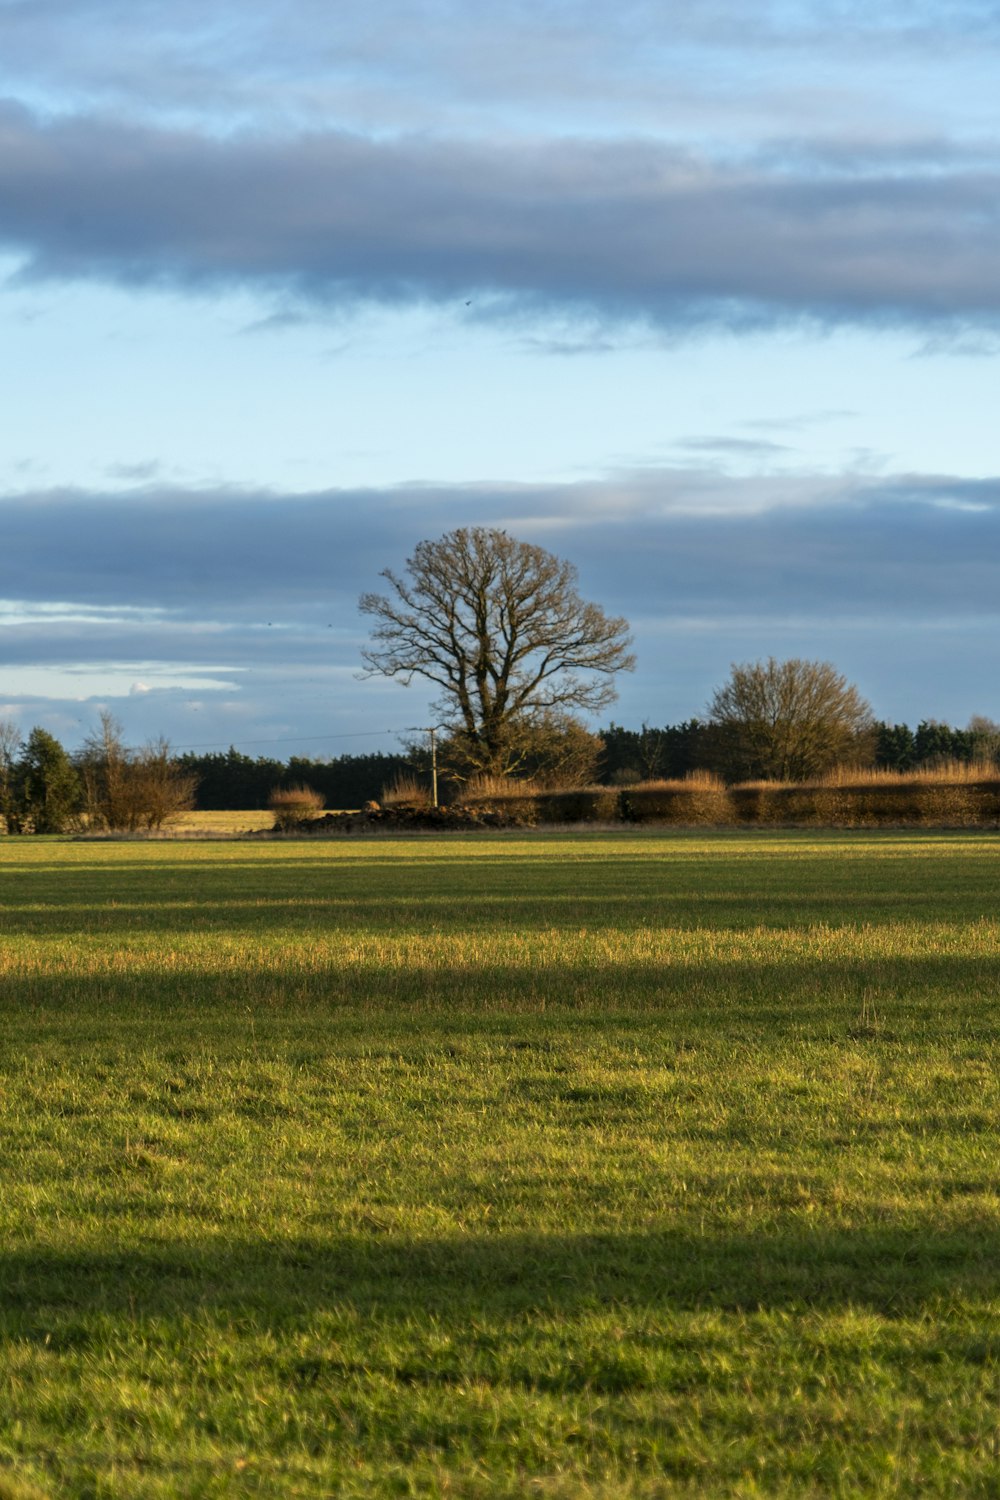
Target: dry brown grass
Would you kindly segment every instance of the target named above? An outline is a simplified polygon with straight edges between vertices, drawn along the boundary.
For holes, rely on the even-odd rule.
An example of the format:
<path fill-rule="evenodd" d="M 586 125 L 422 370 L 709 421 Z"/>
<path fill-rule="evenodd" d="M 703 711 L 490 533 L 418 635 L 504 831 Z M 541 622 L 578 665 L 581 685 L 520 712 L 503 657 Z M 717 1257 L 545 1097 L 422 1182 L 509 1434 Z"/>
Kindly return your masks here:
<path fill-rule="evenodd" d="M 459 805 L 512 798 L 529 798 L 538 795 L 541 789 L 535 781 L 528 779 L 519 780 L 515 778 L 483 773 L 472 778 L 461 786 L 451 800 Z"/>
<path fill-rule="evenodd" d="M 726 791 L 726 782 L 721 776 L 714 772 L 702 769 L 696 769 L 688 772 L 682 778 L 658 778 L 641 781 L 630 785 L 628 791 L 677 791 L 681 792 L 704 791 Z"/>
<path fill-rule="evenodd" d="M 233 834 L 262 831 L 272 827 L 273 817 L 270 810 L 192 810 L 179 815 L 172 823 L 170 831 L 189 835 L 219 833 Z"/>
<path fill-rule="evenodd" d="M 948 760 L 902 772 L 870 767 L 837 767 L 812 784 L 827 787 L 870 786 L 950 785 L 1000 781 L 1000 771 L 993 760 L 967 762 L 955 760 Z"/>
<path fill-rule="evenodd" d="M 326 798 L 305 784 L 288 787 L 278 787 L 273 790 L 269 798 L 269 806 L 273 815 L 274 829 L 282 831 L 291 831 L 310 821 L 314 815 L 322 809 Z"/>
<path fill-rule="evenodd" d="M 398 773 L 393 780 L 382 787 L 380 797 L 381 804 L 385 807 L 422 807 L 429 806 L 431 802 L 430 790 L 413 774 Z"/>

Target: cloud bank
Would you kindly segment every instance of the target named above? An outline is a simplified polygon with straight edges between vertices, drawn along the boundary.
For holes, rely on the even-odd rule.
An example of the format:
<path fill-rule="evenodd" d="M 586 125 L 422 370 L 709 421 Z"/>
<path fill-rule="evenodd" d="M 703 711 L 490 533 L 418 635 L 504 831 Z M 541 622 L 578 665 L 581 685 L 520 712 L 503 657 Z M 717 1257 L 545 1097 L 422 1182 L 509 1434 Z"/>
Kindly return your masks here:
<path fill-rule="evenodd" d="M 753 61 L 752 76 L 740 70 L 740 92 L 745 96 L 759 85 L 769 58 L 786 76 L 783 93 L 789 95 L 788 64 L 816 52 L 824 66 L 823 87 L 828 88 L 831 65 L 856 77 L 860 69 L 885 66 L 886 54 L 939 68 L 942 51 L 974 53 L 1000 35 L 1000 18 L 991 0 L 883 0 L 876 6 L 850 0 L 701 0 L 695 5 L 659 0 L 623 0 L 613 7 L 595 0 L 505 0 L 490 6 L 471 6 L 464 0 L 384 0 L 376 6 L 332 6 L 312 0 L 198 0 L 130 0 L 3 0 L 4 54 L 0 62 L 13 82 L 82 99 L 113 101 L 116 108 L 260 114 L 276 110 L 313 114 L 377 111 L 383 119 L 421 113 L 433 95 L 437 117 L 457 101 L 467 110 L 486 107 L 557 108 L 585 101 L 591 117 L 612 99 L 617 110 L 652 101 L 669 84 L 671 104 L 690 97 L 691 58 L 699 58 L 698 87 L 714 92 L 718 108 L 729 89 L 713 87 L 713 75 L 736 55 Z M 782 91 L 771 80 L 771 109 L 780 104 Z"/>
<path fill-rule="evenodd" d="M 92 700 L 101 681 L 132 733 L 167 733 L 177 744 L 239 742 L 284 735 L 291 745 L 325 727 L 333 754 L 368 742 L 334 743 L 336 736 L 423 722 L 424 693 L 356 679 L 365 632 L 356 601 L 386 565 L 398 570 L 416 542 L 462 524 L 500 525 L 577 563 L 582 593 L 632 621 L 640 661 L 615 714 L 621 722 L 666 721 L 699 713 L 730 662 L 768 654 L 816 656 L 836 661 L 888 717 L 953 717 L 992 711 L 985 688 L 1000 667 L 995 558 L 1000 554 L 1000 477 L 977 480 L 928 475 L 857 478 L 805 474 L 736 478 L 710 466 L 648 470 L 562 485 L 476 484 L 288 494 L 228 489 L 191 492 L 146 487 L 131 494 L 64 491 L 26 493 L 0 500 L 0 522 L 7 540 L 0 566 L 0 641 L 9 684 L 33 671 L 57 684 L 42 720 L 72 738 L 94 709 L 67 699 L 67 682 Z M 17 713 L 31 723 L 37 708 L 27 699 Z"/>
<path fill-rule="evenodd" d="M 1000 478 L 973 480 L 941 476 L 858 478 L 808 475 L 737 478 L 709 468 L 676 468 L 628 473 L 571 484 L 406 485 L 384 490 L 331 490 L 303 495 L 243 490 L 29 493 L 0 500 L 0 519 L 8 544 L 0 561 L 0 598 L 17 601 L 32 617 L 34 638 L 102 642 L 120 632 L 136 658 L 165 654 L 172 659 L 218 659 L 221 635 L 231 636 L 227 651 L 280 657 L 292 631 L 360 633 L 354 603 L 388 565 L 396 569 L 418 540 L 467 524 L 497 525 L 578 561 L 589 591 L 613 608 L 655 616 L 734 618 L 749 611 L 818 617 L 912 613 L 968 617 L 996 612 L 995 558 L 1000 552 Z M 0 626 L 16 634 L 17 610 L 9 606 Z"/>
<path fill-rule="evenodd" d="M 467 316 L 575 315 L 676 329 L 712 325 L 747 327 L 806 321 L 824 324 L 995 325 L 1000 313 L 1000 165 L 982 160 L 914 161 L 910 152 L 853 165 L 723 163 L 649 141 L 460 143 L 416 138 L 381 140 L 330 130 L 289 139 L 242 136 L 227 139 L 80 117 L 44 122 L 16 105 L 0 114 L 0 243 L 23 258 L 22 278 L 93 279 L 125 286 L 162 285 L 197 290 L 240 285 L 331 307 L 361 302 L 454 304 Z"/>

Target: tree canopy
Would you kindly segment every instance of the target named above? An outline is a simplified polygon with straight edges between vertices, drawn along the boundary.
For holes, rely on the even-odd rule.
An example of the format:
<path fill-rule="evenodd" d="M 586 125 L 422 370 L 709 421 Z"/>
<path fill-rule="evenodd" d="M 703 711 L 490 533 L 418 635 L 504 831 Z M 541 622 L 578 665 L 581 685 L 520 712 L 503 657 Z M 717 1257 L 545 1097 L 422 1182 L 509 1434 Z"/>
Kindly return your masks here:
<path fill-rule="evenodd" d="M 869 706 L 852 684 L 829 663 L 795 658 L 780 662 L 771 656 L 767 661 L 732 666 L 730 679 L 716 691 L 709 707 L 709 719 L 717 735 L 721 766 L 730 776 L 798 780 L 819 774 L 837 764 L 870 756 L 874 723 Z"/>
<path fill-rule="evenodd" d="M 616 697 L 614 675 L 634 667 L 628 623 L 579 598 L 576 568 L 539 547 L 513 539 L 503 529 L 459 528 L 434 541 L 421 541 L 405 565 L 405 576 L 384 569 L 389 593 L 364 593 L 359 609 L 374 620 L 371 646 L 362 654 L 368 674 L 398 678 L 407 684 L 419 675 L 442 690 L 434 706 L 469 768 L 503 775 L 517 768 L 538 725 L 575 710 L 598 710 Z"/>

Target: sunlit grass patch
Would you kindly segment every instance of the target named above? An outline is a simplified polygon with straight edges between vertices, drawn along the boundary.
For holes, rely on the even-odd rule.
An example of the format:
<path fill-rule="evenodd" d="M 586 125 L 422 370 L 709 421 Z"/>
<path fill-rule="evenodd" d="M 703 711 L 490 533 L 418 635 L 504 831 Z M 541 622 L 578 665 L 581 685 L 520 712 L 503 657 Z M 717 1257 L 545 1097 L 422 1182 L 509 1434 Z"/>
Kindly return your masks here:
<path fill-rule="evenodd" d="M 166 833 L 201 834 L 221 832 L 233 834 L 271 829 L 274 822 L 273 815 L 269 809 L 252 810 L 193 810 L 178 814 L 170 823 Z"/>

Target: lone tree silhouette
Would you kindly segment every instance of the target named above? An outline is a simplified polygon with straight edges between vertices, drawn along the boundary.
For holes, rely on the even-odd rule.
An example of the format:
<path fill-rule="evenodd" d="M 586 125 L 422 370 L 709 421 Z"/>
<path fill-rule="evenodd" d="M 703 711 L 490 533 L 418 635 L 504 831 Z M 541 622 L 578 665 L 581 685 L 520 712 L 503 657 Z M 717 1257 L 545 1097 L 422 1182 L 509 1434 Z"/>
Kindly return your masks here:
<path fill-rule="evenodd" d="M 452 737 L 452 751 L 468 770 L 503 775 L 516 770 L 541 726 L 573 710 L 599 710 L 615 698 L 614 674 L 634 668 L 628 623 L 579 598 L 575 567 L 535 545 L 520 542 L 498 528 L 458 528 L 437 540 L 419 542 L 401 577 L 388 568 L 381 575 L 391 587 L 388 594 L 364 593 L 359 609 L 375 621 L 371 646 L 363 652 L 366 674 L 397 678 L 407 685 L 418 675 L 437 685 L 442 692 L 434 707 Z"/>

